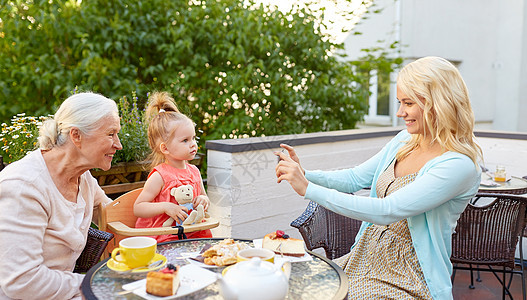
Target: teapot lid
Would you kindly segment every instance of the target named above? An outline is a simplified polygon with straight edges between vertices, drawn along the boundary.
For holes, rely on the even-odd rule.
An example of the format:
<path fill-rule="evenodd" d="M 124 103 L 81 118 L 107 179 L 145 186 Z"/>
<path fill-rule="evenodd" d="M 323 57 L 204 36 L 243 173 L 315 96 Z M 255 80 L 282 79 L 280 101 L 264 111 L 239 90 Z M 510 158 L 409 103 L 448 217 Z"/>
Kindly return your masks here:
<path fill-rule="evenodd" d="M 271 263 L 266 261 L 262 261 L 259 257 L 254 257 L 248 261 L 243 261 L 236 264 L 233 268 L 233 270 L 229 270 L 228 274 L 237 269 L 236 273 L 242 274 L 259 275 L 267 275 L 276 271 L 275 265 Z"/>

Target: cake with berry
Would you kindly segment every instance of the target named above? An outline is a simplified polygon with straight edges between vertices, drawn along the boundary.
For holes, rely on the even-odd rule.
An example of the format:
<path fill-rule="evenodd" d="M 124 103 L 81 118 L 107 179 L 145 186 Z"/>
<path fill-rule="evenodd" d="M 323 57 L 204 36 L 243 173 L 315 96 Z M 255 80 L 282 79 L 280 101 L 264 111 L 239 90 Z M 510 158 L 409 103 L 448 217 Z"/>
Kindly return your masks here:
<path fill-rule="evenodd" d="M 179 266 L 175 266 L 171 264 L 168 264 L 167 267 L 159 271 L 152 271 L 147 273 L 146 284 L 146 292 L 149 294 L 162 297 L 175 295 L 179 287 L 180 283 L 179 270 Z"/>
<path fill-rule="evenodd" d="M 281 230 L 277 230 L 276 232 L 273 232 L 266 235 L 263 240 L 262 247 L 273 251 L 277 254 L 280 254 L 290 256 L 300 257 L 305 255 L 304 243 L 303 240 L 292 238 L 290 237 Z"/>

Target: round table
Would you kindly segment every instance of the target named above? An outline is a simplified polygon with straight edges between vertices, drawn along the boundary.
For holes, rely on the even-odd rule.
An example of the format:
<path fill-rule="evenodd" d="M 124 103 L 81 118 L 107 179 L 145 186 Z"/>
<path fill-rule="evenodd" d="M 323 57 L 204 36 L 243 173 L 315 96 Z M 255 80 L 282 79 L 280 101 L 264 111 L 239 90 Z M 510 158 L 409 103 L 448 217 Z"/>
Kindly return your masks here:
<path fill-rule="evenodd" d="M 486 174 L 482 172 L 481 183 L 488 181 L 495 183 L 498 186 L 486 186 L 482 184 L 480 186 L 478 192 L 487 193 L 496 193 L 517 194 L 527 194 L 527 180 L 519 177 L 511 177 L 509 181 L 503 182 L 498 182 L 494 181 Z"/>
<path fill-rule="evenodd" d="M 289 291 L 286 299 L 342 299 L 346 298 L 348 287 L 348 278 L 341 268 L 330 260 L 318 254 L 308 251 L 314 260 L 302 262 L 293 262 L 289 282 Z M 143 299 L 132 293 L 124 295 L 118 295 L 117 293 L 123 291 L 122 285 L 146 278 L 146 273 L 123 274 L 109 269 L 106 265 L 107 259 L 102 261 L 88 271 L 81 285 L 81 290 L 85 299 Z M 169 242 L 159 244 L 157 252 L 165 256 L 169 263 L 180 265 L 188 264 L 187 260 L 182 257 L 182 253 L 198 252 L 207 244 L 215 244 L 223 238 L 213 238 L 211 239 L 192 239 Z M 219 290 L 219 283 L 214 283 L 205 288 L 188 295 L 183 299 L 222 299 Z M 248 244 L 254 246 L 251 240 L 234 239 Z M 223 268 L 210 269 L 214 272 L 221 273 Z"/>

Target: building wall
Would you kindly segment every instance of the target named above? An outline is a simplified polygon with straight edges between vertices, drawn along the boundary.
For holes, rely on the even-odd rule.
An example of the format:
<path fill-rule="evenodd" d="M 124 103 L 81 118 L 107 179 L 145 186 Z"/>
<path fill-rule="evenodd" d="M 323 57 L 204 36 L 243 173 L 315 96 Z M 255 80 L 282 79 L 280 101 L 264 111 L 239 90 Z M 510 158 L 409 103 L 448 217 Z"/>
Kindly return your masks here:
<path fill-rule="evenodd" d="M 380 45 L 388 45 L 395 41 L 401 41 L 401 55 L 409 61 L 425 56 L 441 56 L 456 63 L 468 86 L 477 122 L 491 122 L 492 129 L 510 131 L 527 131 L 523 116 L 527 114 L 526 93 L 527 67 L 526 55 L 527 45 L 526 21 L 527 9 L 525 1 L 513 0 L 500 1 L 496 0 L 485 1 L 469 0 L 462 1 L 456 0 L 435 1 L 427 0 L 376 0 L 375 4 L 383 13 L 370 15 L 355 27 L 363 35 L 350 35 L 345 41 L 345 50 L 351 60 L 360 57 L 360 49 L 379 45 L 376 41 L 383 40 Z"/>

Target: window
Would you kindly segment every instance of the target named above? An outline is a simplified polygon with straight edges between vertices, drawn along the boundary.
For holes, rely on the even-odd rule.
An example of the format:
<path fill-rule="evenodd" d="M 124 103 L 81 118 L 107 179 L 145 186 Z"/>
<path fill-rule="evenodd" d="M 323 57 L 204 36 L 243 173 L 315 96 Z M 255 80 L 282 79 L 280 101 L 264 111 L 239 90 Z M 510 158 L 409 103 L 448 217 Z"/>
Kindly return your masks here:
<path fill-rule="evenodd" d="M 369 108 L 368 113 L 365 117 L 365 124 L 369 125 L 390 126 L 397 126 L 397 121 L 393 115 L 392 117 L 392 112 L 396 107 L 391 99 L 391 94 L 394 100 L 396 94 L 395 77 L 396 72 L 388 73 L 379 72 L 376 70 L 370 70 L 369 91 L 370 91 L 369 104 Z"/>

